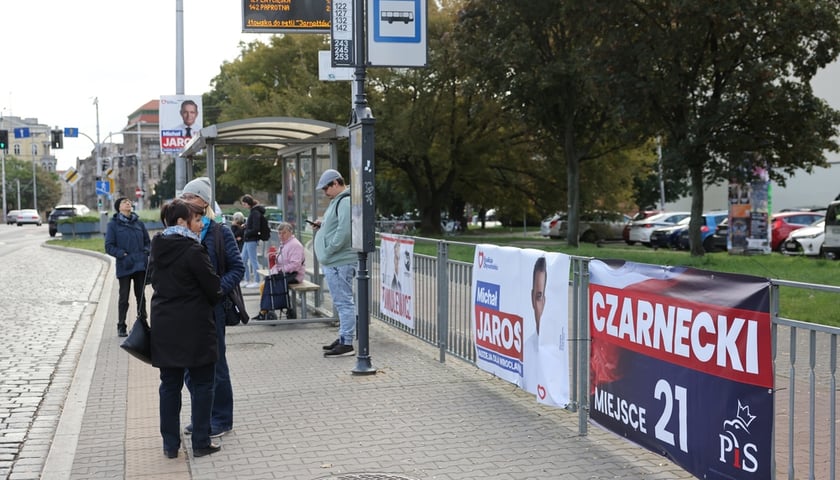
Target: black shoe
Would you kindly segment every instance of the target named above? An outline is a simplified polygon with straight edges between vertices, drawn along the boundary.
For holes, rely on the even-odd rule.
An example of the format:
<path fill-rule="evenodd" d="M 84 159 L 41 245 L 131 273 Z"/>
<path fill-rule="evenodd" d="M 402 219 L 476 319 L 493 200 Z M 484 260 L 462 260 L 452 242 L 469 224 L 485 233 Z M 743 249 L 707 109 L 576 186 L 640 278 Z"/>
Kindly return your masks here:
<path fill-rule="evenodd" d="M 295 319 L 297 318 L 295 309 L 290 308 L 286 310 L 286 318 L 289 319 Z"/>
<path fill-rule="evenodd" d="M 335 341 L 328 345 L 325 345 L 321 348 L 325 351 L 329 351 L 333 349 L 340 344 L 340 340 L 338 339 L 335 340 Z"/>
<path fill-rule="evenodd" d="M 183 433 L 186 435 L 191 435 L 193 431 L 193 427 L 192 424 L 188 424 L 184 429 Z"/>
<path fill-rule="evenodd" d="M 259 313 L 259 314 L 252 318 L 251 320 L 266 320 L 268 319 L 266 313 Z"/>
<path fill-rule="evenodd" d="M 172 459 L 177 458 L 178 456 L 178 450 L 164 450 L 164 453 L 167 458 Z"/>
<path fill-rule="evenodd" d="M 338 344 L 335 347 L 328 351 L 324 352 L 324 357 L 332 357 L 349 355 L 354 353 L 354 349 L 353 345 Z"/>
<path fill-rule="evenodd" d="M 213 453 L 218 452 L 222 447 L 218 444 L 210 443 L 207 447 L 195 449 L 193 449 L 193 457 L 200 457 L 212 454 Z"/>
<path fill-rule="evenodd" d="M 127 330 L 126 325 L 122 324 L 123 325 L 118 325 L 118 337 L 127 337 Z"/>

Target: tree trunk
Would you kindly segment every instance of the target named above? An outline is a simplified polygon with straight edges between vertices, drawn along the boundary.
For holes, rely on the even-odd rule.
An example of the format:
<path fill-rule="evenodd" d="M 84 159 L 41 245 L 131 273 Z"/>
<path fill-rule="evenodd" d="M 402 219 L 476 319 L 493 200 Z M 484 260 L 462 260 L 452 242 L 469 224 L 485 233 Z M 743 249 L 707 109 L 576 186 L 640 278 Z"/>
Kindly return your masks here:
<path fill-rule="evenodd" d="M 691 201 L 691 219 L 689 225 L 690 253 L 692 257 L 703 257 L 705 252 L 701 240 L 701 229 L 703 222 L 702 218 L 704 199 L 703 193 L 704 187 L 703 161 L 692 162 L 690 170 L 692 200 Z"/>

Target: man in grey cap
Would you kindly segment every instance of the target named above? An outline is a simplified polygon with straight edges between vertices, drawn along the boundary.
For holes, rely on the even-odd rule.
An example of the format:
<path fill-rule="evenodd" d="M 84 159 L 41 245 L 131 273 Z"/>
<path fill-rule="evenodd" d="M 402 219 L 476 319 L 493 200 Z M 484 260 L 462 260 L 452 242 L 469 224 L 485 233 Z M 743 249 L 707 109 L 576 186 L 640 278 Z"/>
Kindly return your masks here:
<path fill-rule="evenodd" d="M 320 177 L 316 188 L 323 190 L 326 196 L 331 199 L 321 221 L 317 221 L 313 227 L 316 233 L 314 240 L 314 251 L 323 271 L 332 299 L 334 308 L 339 315 L 339 337 L 332 343 L 323 347 L 325 357 L 333 357 L 354 354 L 353 341 L 355 337 L 356 321 L 356 314 L 353 293 L 353 280 L 356 274 L 357 255 L 353 250 L 351 244 L 351 211 L 350 190 L 340 173 L 333 169 L 327 169 Z"/>

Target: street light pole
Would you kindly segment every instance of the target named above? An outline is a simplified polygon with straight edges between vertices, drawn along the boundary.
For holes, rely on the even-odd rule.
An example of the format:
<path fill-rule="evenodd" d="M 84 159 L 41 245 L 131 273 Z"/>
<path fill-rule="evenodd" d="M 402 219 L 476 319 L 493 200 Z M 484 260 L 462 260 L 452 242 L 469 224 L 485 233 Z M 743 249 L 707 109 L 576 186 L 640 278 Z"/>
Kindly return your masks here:
<path fill-rule="evenodd" d="M 137 209 L 139 211 L 144 209 L 144 199 L 143 176 L 141 165 L 142 148 L 141 143 L 141 126 L 144 122 L 138 120 L 136 124 L 137 128 L 137 153 L 136 158 L 137 180 L 137 187 L 139 190 L 139 194 L 137 197 Z"/>
<path fill-rule="evenodd" d="M 95 97 L 93 104 L 96 106 L 96 140 L 95 144 L 96 150 L 95 154 L 96 166 L 96 179 L 97 181 L 101 180 L 102 172 L 101 152 L 100 135 L 99 115 L 98 102 L 98 97 Z M 97 194 L 97 207 L 100 214 L 103 210 L 104 201 L 101 194 Z"/>
<path fill-rule="evenodd" d="M 38 210 L 37 205 L 37 193 L 36 170 L 37 146 L 37 144 L 33 141 L 31 150 L 32 150 L 33 161 L 32 162 L 33 187 L 33 207 L 36 211 Z"/>

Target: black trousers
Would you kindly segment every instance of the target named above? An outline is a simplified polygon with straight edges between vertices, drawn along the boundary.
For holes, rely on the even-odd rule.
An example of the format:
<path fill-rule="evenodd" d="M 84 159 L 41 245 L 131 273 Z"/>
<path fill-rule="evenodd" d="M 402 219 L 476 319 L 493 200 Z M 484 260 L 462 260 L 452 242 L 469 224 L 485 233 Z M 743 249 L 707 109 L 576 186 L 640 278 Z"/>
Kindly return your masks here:
<path fill-rule="evenodd" d="M 138 311 L 142 318 L 147 318 L 146 302 L 143 296 L 143 292 L 145 287 L 145 281 L 146 271 L 139 271 L 127 276 L 118 278 L 119 284 L 118 315 L 118 325 L 126 325 L 126 318 L 129 306 L 129 294 L 132 282 L 133 280 L 134 294 L 138 307 Z"/>

